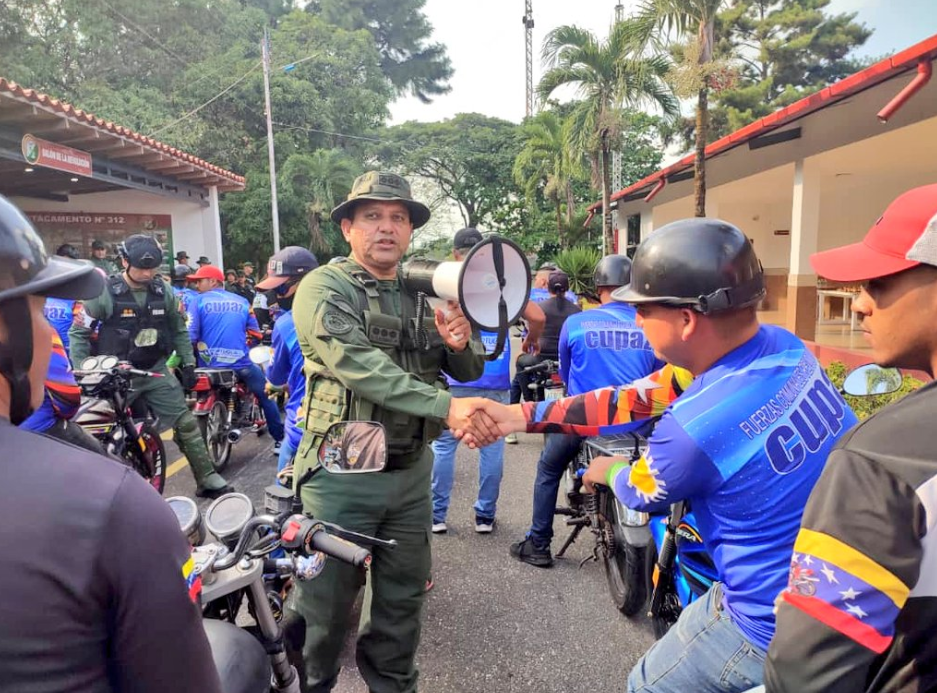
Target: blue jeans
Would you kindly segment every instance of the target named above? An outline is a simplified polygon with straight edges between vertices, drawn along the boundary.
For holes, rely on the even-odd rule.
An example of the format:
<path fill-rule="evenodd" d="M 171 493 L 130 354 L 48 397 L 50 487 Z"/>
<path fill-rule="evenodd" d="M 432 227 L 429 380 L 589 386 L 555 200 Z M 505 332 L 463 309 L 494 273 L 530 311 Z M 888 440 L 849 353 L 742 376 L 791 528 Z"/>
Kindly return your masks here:
<path fill-rule="evenodd" d="M 434 523 L 444 522 L 448 511 L 454 478 L 455 456 L 459 441 L 453 437 L 449 430 L 445 430 L 439 438 L 432 444 L 434 459 L 432 475 L 433 519 Z M 493 520 L 495 515 L 503 469 L 504 442 L 503 438 L 479 450 L 479 486 L 477 500 L 474 506 L 476 519 Z M 509 392 L 505 390 L 494 390 L 460 387 L 452 387 L 451 392 L 454 397 L 483 397 L 504 404 L 508 402 Z"/>
<path fill-rule="evenodd" d="M 566 466 L 578 453 L 583 439 L 579 436 L 553 433 L 547 434 L 543 450 L 537 464 L 537 472 L 534 484 L 532 522 L 529 535 L 538 547 L 549 546 L 553 536 L 553 522 L 560 483 Z"/>
<path fill-rule="evenodd" d="M 690 691 L 701 693 L 742 693 L 762 683 L 766 653 L 747 639 L 732 621 L 722 605 L 722 584 L 716 582 L 711 589 L 682 612 L 677 622 L 640 660 L 629 675 L 627 693 L 683 693 Z"/>
<path fill-rule="evenodd" d="M 266 418 L 268 430 L 275 441 L 282 441 L 284 429 L 279 411 L 275 402 L 267 397 L 265 390 L 266 379 L 261 369 L 253 364 L 248 367 L 237 369 L 237 375 L 247 386 L 250 391 L 256 396 Z"/>

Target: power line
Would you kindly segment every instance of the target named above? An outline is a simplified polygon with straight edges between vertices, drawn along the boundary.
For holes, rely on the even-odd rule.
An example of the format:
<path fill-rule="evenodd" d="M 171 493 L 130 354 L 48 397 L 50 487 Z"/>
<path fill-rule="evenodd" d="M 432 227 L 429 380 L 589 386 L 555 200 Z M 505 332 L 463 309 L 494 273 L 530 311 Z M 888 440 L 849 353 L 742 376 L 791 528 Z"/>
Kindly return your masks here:
<path fill-rule="evenodd" d="M 225 94 L 245 79 L 261 65 L 263 61 L 257 61 L 249 70 L 223 90 L 201 105 L 172 122 L 154 131 L 150 136 L 154 137 L 159 133 L 164 131 L 170 128 L 194 115 L 207 106 Z"/>
<path fill-rule="evenodd" d="M 380 143 L 383 141 L 379 139 L 370 137 L 353 135 L 343 133 L 328 131 L 302 126 L 294 125 L 273 121 L 273 124 L 282 127 L 320 134 L 328 135 L 352 139 L 362 140 Z"/>

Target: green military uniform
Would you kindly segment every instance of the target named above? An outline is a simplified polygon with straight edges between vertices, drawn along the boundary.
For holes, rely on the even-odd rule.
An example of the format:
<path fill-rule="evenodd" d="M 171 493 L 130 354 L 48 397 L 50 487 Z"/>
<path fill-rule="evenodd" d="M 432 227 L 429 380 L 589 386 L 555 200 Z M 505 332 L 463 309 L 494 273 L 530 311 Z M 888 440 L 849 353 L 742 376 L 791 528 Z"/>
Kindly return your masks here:
<path fill-rule="evenodd" d="M 164 374 L 163 378 L 133 378 L 131 401 L 142 396 L 162 423 L 172 425 L 174 429 L 174 440 L 187 459 L 199 488 L 216 489 L 225 486 L 224 479 L 214 471 L 208 452 L 194 417 L 186 404 L 183 390 L 179 382 L 166 365 L 167 352 L 147 370 Z M 114 313 L 114 302 L 110 290 L 106 288 L 100 297 L 83 302 L 85 321 L 75 321 L 69 331 L 71 361 L 75 368 L 92 353 L 92 339 L 91 320 L 103 321 Z M 186 326 L 186 317 L 169 283 L 164 280 L 165 292 L 165 318 L 170 330 L 172 347 L 181 358 L 183 366 L 195 366 L 194 355 Z M 147 288 L 131 290 L 136 303 L 143 307 L 147 300 Z"/>
<path fill-rule="evenodd" d="M 108 276 L 119 271 L 118 268 L 114 262 L 107 258 L 100 259 L 93 256 L 89 261 L 96 267 L 102 270 Z"/>
<path fill-rule="evenodd" d="M 341 420 L 373 420 L 382 422 L 387 430 L 389 461 L 383 472 L 365 475 L 335 475 L 322 471 L 309 476 L 300 489 L 305 510 L 318 518 L 399 543 L 394 550 L 375 547 L 359 634 L 357 656 L 359 669 L 372 692 L 383 693 L 416 691 L 417 672 L 413 661 L 419 639 L 425 583 L 430 573 L 431 479 L 432 453 L 427 444 L 441 431 L 439 421 L 447 416 L 451 400 L 449 393 L 436 386 L 441 369 L 463 382 L 478 378 L 483 371 L 483 348 L 476 334 L 459 354 L 446 347 L 429 316 L 418 331 L 415 299 L 404 290 L 400 279 L 377 281 L 354 262 L 348 260 L 314 270 L 299 286 L 293 312 L 298 337 L 304 356 L 307 381 L 304 432 L 295 460 L 294 479 L 301 480 L 306 472 L 318 465 L 316 452 L 328 425 Z M 306 655 L 307 683 L 312 691 L 328 691 L 335 683 L 348 617 L 363 580 L 360 570 L 331 560 L 317 580 L 300 584 L 296 607 L 307 619 Z"/>

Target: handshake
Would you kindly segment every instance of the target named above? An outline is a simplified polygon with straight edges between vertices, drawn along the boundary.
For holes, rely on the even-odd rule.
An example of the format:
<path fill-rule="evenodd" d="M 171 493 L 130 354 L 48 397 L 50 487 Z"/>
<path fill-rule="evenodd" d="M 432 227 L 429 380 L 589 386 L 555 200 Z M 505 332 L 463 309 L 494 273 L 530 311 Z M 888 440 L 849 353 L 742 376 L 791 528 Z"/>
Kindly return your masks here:
<path fill-rule="evenodd" d="M 472 448 L 484 447 L 513 432 L 526 431 L 527 423 L 520 405 L 506 405 L 484 398 L 472 397 L 470 398 L 453 398 L 450 407 L 446 422 L 454 436 Z"/>

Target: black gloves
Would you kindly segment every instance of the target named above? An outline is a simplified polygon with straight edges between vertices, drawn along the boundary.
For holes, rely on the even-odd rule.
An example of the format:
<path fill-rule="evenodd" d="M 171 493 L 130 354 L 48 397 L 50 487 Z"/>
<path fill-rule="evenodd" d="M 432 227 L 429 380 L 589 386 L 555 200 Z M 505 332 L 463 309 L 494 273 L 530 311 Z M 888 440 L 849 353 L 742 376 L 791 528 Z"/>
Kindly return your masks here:
<path fill-rule="evenodd" d="M 181 382 L 185 390 L 191 390 L 195 385 L 197 381 L 197 378 L 194 365 L 187 365 L 182 367 L 181 372 Z"/>

